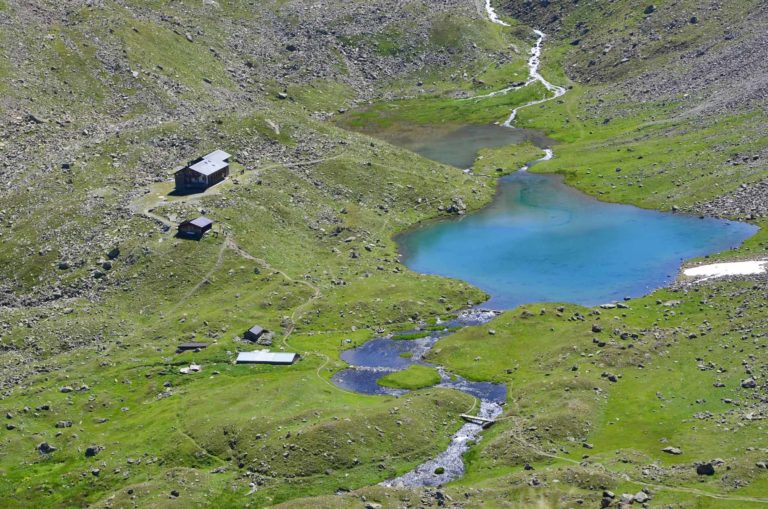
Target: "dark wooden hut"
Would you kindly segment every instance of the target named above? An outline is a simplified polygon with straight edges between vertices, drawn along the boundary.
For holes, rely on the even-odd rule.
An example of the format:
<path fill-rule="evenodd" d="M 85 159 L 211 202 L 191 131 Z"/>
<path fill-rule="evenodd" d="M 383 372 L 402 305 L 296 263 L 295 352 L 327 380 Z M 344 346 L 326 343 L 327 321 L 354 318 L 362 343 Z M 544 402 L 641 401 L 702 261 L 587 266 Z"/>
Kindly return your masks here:
<path fill-rule="evenodd" d="M 255 325 L 244 333 L 244 338 L 251 341 L 257 341 L 266 332 L 261 326 Z"/>
<path fill-rule="evenodd" d="M 181 223 L 178 227 L 178 233 L 180 237 L 199 239 L 212 227 L 213 223 L 211 219 L 202 216 L 192 220 L 188 220 Z"/>
<path fill-rule="evenodd" d="M 189 350 L 195 351 L 203 349 L 209 347 L 208 343 L 198 342 L 191 342 L 187 343 L 182 343 L 177 346 L 177 352 L 191 351 Z"/>

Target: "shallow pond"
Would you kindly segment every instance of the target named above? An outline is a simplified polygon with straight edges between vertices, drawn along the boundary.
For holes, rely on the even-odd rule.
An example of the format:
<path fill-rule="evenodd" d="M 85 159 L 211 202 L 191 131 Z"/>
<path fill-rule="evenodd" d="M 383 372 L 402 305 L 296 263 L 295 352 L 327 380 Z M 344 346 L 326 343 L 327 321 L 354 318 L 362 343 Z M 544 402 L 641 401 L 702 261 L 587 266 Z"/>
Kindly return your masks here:
<path fill-rule="evenodd" d="M 641 209 L 637 207 L 600 202 L 564 184 L 559 176 L 518 172 L 500 179 L 497 195 L 488 207 L 459 219 L 428 223 L 397 237 L 404 263 L 414 271 L 453 277 L 467 281 L 486 291 L 492 298 L 483 305 L 496 309 L 508 309 L 524 303 L 539 302 L 567 302 L 592 305 L 643 295 L 672 281 L 676 276 L 683 260 L 714 253 L 736 247 L 758 230 L 755 226 L 742 223 Z M 501 127 L 488 126 L 503 132 L 509 130 Z M 475 153 L 470 145 L 465 150 Z"/>
<path fill-rule="evenodd" d="M 394 132 L 372 133 L 392 143 L 417 153 L 429 159 L 464 169 L 472 166 L 481 148 L 495 148 L 529 141 L 540 147 L 547 147 L 554 142 L 538 131 L 528 129 L 506 128 L 495 125 L 478 125 L 474 124 L 462 126 L 449 124 L 445 125 L 423 125 L 401 126 Z"/>
<path fill-rule="evenodd" d="M 440 338 L 450 334 L 457 328 L 486 323 L 496 316 L 494 312 L 475 309 L 462 312 L 456 319 L 443 323 L 442 327 L 427 331 L 430 335 L 417 339 L 394 339 L 390 337 L 381 337 L 368 341 L 362 345 L 342 352 L 341 358 L 353 366 L 336 373 L 332 378 L 333 383 L 342 388 L 359 393 L 401 396 L 409 391 L 380 386 L 377 380 L 388 373 L 403 369 L 412 364 L 431 365 L 424 361 L 424 356 Z M 467 422 L 453 435 L 448 448 L 436 457 L 422 464 L 402 476 L 382 483 L 388 486 L 437 486 L 461 477 L 465 468 L 462 457 L 484 428 L 479 423 Z M 450 374 L 438 365 L 441 381 L 436 387 L 458 390 L 476 397 L 480 400 L 479 406 L 474 406 L 470 411 L 482 418 L 493 419 L 501 414 L 506 398 L 506 386 L 502 384 L 468 381 L 459 376 Z M 406 334 L 418 331 L 402 331 Z"/>
<path fill-rule="evenodd" d="M 392 339 L 392 337 L 381 337 L 370 340 L 362 345 L 342 352 L 341 358 L 353 367 L 338 372 L 332 378 L 333 383 L 345 389 L 366 394 L 381 394 L 400 395 L 409 391 L 388 388 L 378 384 L 378 380 L 388 373 L 404 369 L 413 364 L 431 365 L 425 361 L 424 357 L 439 339 L 450 334 L 457 328 L 485 323 L 494 317 L 495 313 L 476 310 L 471 310 L 463 313 L 454 320 L 443 324 L 442 328 L 424 332 L 430 334 L 425 337 L 417 339 Z M 459 390 L 485 400 L 500 404 L 504 402 L 506 397 L 506 387 L 502 384 L 468 381 L 459 376 L 447 373 L 442 368 L 438 368 L 442 381 L 436 386 Z M 404 331 L 405 335 L 417 331 Z"/>

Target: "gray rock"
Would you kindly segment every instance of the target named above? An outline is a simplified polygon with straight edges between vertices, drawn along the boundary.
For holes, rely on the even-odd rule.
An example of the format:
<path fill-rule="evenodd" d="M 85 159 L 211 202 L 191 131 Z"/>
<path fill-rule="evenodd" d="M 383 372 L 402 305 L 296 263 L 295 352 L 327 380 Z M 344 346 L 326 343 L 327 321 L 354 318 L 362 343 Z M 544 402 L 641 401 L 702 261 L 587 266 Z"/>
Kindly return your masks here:
<path fill-rule="evenodd" d="M 741 385 L 742 388 L 746 388 L 751 389 L 756 388 L 757 384 L 755 380 L 751 377 L 744 380 L 742 380 Z"/>
<path fill-rule="evenodd" d="M 663 452 L 674 455 L 680 455 L 682 454 L 682 450 L 678 448 L 670 446 L 669 446 L 662 449 Z"/>
<path fill-rule="evenodd" d="M 38 451 L 42 453 L 43 454 L 49 454 L 55 451 L 56 451 L 56 447 L 52 446 L 46 442 L 43 442 L 37 446 Z"/>
<path fill-rule="evenodd" d="M 642 491 L 641 491 L 634 495 L 634 501 L 642 504 L 650 500 L 650 496 L 646 493 Z"/>
<path fill-rule="evenodd" d="M 85 457 L 93 457 L 97 455 L 103 448 L 100 446 L 96 445 L 92 445 L 92 446 L 87 447 L 85 451 Z"/>

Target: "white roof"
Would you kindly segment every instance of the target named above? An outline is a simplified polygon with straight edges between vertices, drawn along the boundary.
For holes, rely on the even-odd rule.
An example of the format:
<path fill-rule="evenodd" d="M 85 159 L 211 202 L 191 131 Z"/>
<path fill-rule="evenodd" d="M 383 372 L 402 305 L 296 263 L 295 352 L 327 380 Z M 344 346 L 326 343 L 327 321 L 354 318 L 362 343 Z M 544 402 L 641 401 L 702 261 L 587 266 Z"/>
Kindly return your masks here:
<path fill-rule="evenodd" d="M 239 353 L 236 362 L 239 363 L 259 363 L 282 364 L 292 364 L 294 361 L 297 355 L 296 353 L 282 352 L 270 352 L 266 350 L 260 350 L 262 351 L 244 352 Z"/>
<path fill-rule="evenodd" d="M 227 163 L 221 160 L 211 160 L 204 158 L 198 162 L 188 167 L 195 172 L 208 176 L 226 167 Z"/>
<path fill-rule="evenodd" d="M 198 227 L 203 228 L 209 225 L 213 225 L 213 221 L 206 217 L 202 216 L 190 221 L 189 222 L 189 223 Z"/>
<path fill-rule="evenodd" d="M 216 162 L 225 161 L 231 157 L 230 154 L 222 150 L 218 149 L 202 157 L 212 162 Z"/>

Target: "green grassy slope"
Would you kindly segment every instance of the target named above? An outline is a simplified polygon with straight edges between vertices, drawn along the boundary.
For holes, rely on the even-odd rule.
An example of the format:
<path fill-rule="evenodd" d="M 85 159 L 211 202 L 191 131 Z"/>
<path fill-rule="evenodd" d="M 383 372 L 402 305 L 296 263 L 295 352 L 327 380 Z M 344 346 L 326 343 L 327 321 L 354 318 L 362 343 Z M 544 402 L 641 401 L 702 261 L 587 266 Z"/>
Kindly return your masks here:
<path fill-rule="evenodd" d="M 324 47 L 320 64 L 302 53 L 301 2 L 218 2 L 219 8 L 197 2 L 105 2 L 101 9 L 37 1 L 40 13 L 8 0 L 0 4 L 0 87 L 10 120 L 3 126 L 6 187 L 0 194 L 2 303 L 0 325 L 4 429 L 0 429 L 0 497 L 8 507 L 113 507 L 226 506 L 361 507 L 361 495 L 390 507 L 405 502 L 438 505 L 433 492 L 407 492 L 368 486 L 406 471 L 442 450 L 474 401 L 461 393 L 425 388 L 400 399 L 349 394 L 330 385 L 346 338 L 359 343 L 383 331 L 396 331 L 482 301 L 485 295 L 465 283 L 411 273 L 398 262 L 393 234 L 436 215 L 457 197 L 474 210 L 492 199 L 494 176 L 540 155 L 531 145 L 485 151 L 471 176 L 321 120 L 340 108 L 359 107 L 335 118 L 340 125 L 378 132 L 418 123 L 503 120 L 511 108 L 544 94 L 539 86 L 494 99 L 458 101 L 469 93 L 485 93 L 523 79 L 530 32 L 523 24 L 506 31 L 451 3 L 438 12 L 421 2 L 406 2 L 414 20 L 427 13 L 426 25 L 387 23 L 372 35 L 357 33 L 354 16 L 332 18 L 337 46 Z M 763 280 L 710 283 L 681 291 L 664 290 L 629 303 L 629 309 L 595 310 L 547 305 L 509 312 L 485 327 L 469 329 L 440 341 L 431 359 L 468 378 L 508 383 L 510 394 L 505 416 L 467 456 L 468 476 L 446 490 L 469 507 L 597 503 L 603 488 L 635 493 L 649 487 L 655 504 L 674 503 L 689 507 L 743 507 L 765 496 L 760 389 L 739 388 L 748 368 L 762 381 L 766 324 Z M 564 174 L 568 182 L 605 200 L 695 211 L 700 204 L 766 177 L 761 159 L 742 159 L 764 150 L 762 117 L 742 111 L 699 117 L 687 98 L 642 101 L 608 81 L 628 78 L 608 71 L 586 84 L 569 83 L 565 70 L 574 51 L 565 35 L 545 48 L 543 73 L 554 82 L 574 86 L 561 100 L 522 110 L 517 125 L 542 129 L 558 142 L 555 159 L 535 169 Z M 237 154 L 232 179 L 201 198 L 170 197 L 169 170 L 200 153 L 220 146 Z M 275 332 L 273 348 L 299 352 L 303 358 L 291 367 L 235 366 L 235 352 L 261 348 L 238 339 L 255 322 Z M 198 242 L 179 241 L 160 226 L 203 213 L 217 221 L 216 233 Z M 405 61 L 397 76 L 362 81 L 357 74 L 373 66 L 344 55 L 358 46 L 381 62 Z M 723 259 L 766 256 L 765 229 L 738 250 L 717 256 Z M 698 478 L 693 463 L 722 458 L 715 477 Z M 595 46 L 623 23 L 623 14 L 596 30 Z M 173 353 L 181 341 L 210 342 L 202 352 Z M 707 32 L 693 27 L 684 44 L 696 47 Z M 22 29 L 46 19 L 41 38 Z M 178 370 L 195 362 L 203 371 L 183 376 Z M 679 457 L 660 452 L 668 444 L 684 450 Z M 57 449 L 47 455 L 38 451 L 43 441 Z M 670 60 L 662 51 L 648 66 Z M 366 2 L 352 2 L 346 8 L 365 10 Z M 287 50 L 288 33 L 300 49 Z"/>
<path fill-rule="evenodd" d="M 41 2 L 31 7 L 14 1 L 0 15 L 3 26 L 1 71 L 16 93 L 2 98 L 12 109 L 10 122 L 4 125 L 4 186 L 0 199 L 3 307 L 0 313 L 4 428 L 0 464 L 0 497 L 8 507 L 135 506 L 265 505 L 297 497 L 362 487 L 402 473 L 440 451 L 461 422 L 457 415 L 474 405 L 471 397 L 451 391 L 423 390 L 402 399 L 365 397 L 338 390 L 327 379 L 344 365 L 338 359 L 343 339 L 366 340 L 382 328 L 396 330 L 484 299 L 483 293 L 463 283 L 409 273 L 397 260 L 393 235 L 411 224 L 434 217 L 457 197 L 475 209 L 491 199 L 492 186 L 388 145 L 335 128 L 317 119 L 354 99 L 363 81 L 344 77 L 352 68 L 321 78 L 299 75 L 279 80 L 264 66 L 280 65 L 286 55 L 259 59 L 240 43 L 280 42 L 273 33 L 241 37 L 267 19 L 290 24 L 288 12 L 302 6 L 300 2 L 248 6 L 223 2 L 219 11 L 194 3 L 109 2 L 93 8 Z M 414 64 L 392 77 L 415 83 L 422 74 L 416 57 L 449 48 L 456 59 L 482 70 L 490 61 L 470 56 L 490 48 L 470 34 L 455 41 L 444 27 L 471 22 L 482 32 L 487 26 L 459 11 L 425 16 L 427 38 L 414 56 Z M 168 195 L 170 170 L 202 152 L 221 147 L 237 155 L 231 179 L 204 196 L 181 199 Z M 277 368 L 232 365 L 236 351 L 261 348 L 238 339 L 254 322 L 274 331 L 273 350 L 297 350 L 303 359 L 293 367 Z M 202 211 L 216 221 L 216 233 L 198 242 L 179 241 L 156 218 L 171 224 Z M 201 353 L 174 353 L 177 343 L 194 340 L 212 344 Z M 202 365 L 202 372 L 184 375 L 178 371 L 193 362 Z M 42 37 L 25 32 L 23 22 L 41 26 Z M 44 455 L 37 447 L 44 441 L 57 450 Z"/>
<path fill-rule="evenodd" d="M 653 507 L 671 504 L 681 507 L 757 507 L 767 504 L 765 470 L 759 466 L 766 451 L 759 446 L 763 431 L 760 416 L 766 411 L 762 388 L 743 388 L 740 383 L 750 377 L 762 378 L 766 327 L 764 277 L 661 290 L 613 309 L 587 309 L 566 305 L 530 305 L 509 312 L 483 327 L 469 328 L 439 341 L 428 359 L 470 379 L 505 383 L 510 391 L 503 418 L 485 433 L 482 441 L 466 456 L 468 475 L 444 489 L 444 493 L 468 507 L 505 507 L 512 503 L 541 507 L 570 507 L 576 504 L 599 505 L 604 490 L 634 494 L 645 488 L 651 494 Z M 533 171 L 562 173 L 567 182 L 600 199 L 665 210 L 678 209 L 696 213 L 715 198 L 764 181 L 768 174 L 761 160 L 765 146 L 763 117 L 751 111 L 728 111 L 703 114 L 699 98 L 639 98 L 624 83 L 630 73 L 667 65 L 682 48 L 694 48 L 717 36 L 693 26 L 684 43 L 651 53 L 644 64 L 618 70 L 601 61 L 600 83 L 591 78 L 591 84 L 573 83 L 561 69 L 581 63 L 565 29 L 554 36 L 562 41 L 545 47 L 543 73 L 554 83 L 570 86 L 568 94 L 559 100 L 521 110 L 516 125 L 540 129 L 556 140 L 554 160 L 535 166 Z M 533 146 L 523 146 L 483 151 L 473 170 L 484 175 L 505 174 L 541 155 Z M 766 218 L 745 207 L 722 210 L 721 215 L 752 222 L 764 228 L 739 249 L 719 254 L 710 259 L 761 259 L 767 257 Z M 439 505 L 434 493 L 424 489 L 416 495 L 370 488 L 334 502 L 353 506 L 356 497 L 365 496 L 388 508 L 415 496 Z M 594 45 L 622 30 L 586 4 L 562 22 L 567 28 L 584 19 L 595 28 Z M 413 103 L 406 113 L 410 122 L 439 121 L 428 98 L 422 111 Z M 385 106 L 361 113 L 360 120 L 383 122 L 391 129 L 400 129 Z M 697 475 L 696 466 L 714 461 L 715 475 Z M 331 501 L 317 498 L 285 505 L 305 508 Z M 635 22 L 615 12 L 611 20 L 625 21 L 624 31 Z M 627 2 L 608 8 L 637 14 Z M 681 456 L 662 451 L 667 446 L 681 448 Z M 497 111 L 495 120 L 503 120 L 507 111 Z M 723 20 L 709 19 L 709 27 Z M 737 18 L 738 9 L 726 13 Z"/>

